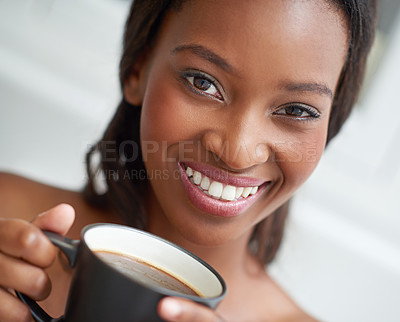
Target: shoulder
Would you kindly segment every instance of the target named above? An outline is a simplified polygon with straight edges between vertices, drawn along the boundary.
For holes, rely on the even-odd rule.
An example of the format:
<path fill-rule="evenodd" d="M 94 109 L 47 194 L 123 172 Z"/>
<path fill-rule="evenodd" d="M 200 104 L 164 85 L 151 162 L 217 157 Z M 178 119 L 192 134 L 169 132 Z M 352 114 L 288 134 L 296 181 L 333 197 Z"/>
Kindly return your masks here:
<path fill-rule="evenodd" d="M 273 321 L 288 322 L 296 321 L 297 322 L 312 322 L 317 320 L 304 311 L 289 295 L 289 294 L 284 291 L 270 276 L 266 274 L 265 279 L 265 292 L 269 294 L 270 303 L 269 314 L 272 318 Z"/>
<path fill-rule="evenodd" d="M 17 218 L 30 221 L 39 214 L 50 209 L 59 204 L 64 203 L 71 205 L 75 210 L 76 215 L 74 224 L 69 233 L 71 238 L 79 238 L 79 234 L 82 228 L 89 224 L 97 222 L 108 222 L 121 223 L 117 215 L 108 209 L 99 209 L 89 204 L 85 199 L 80 191 L 73 191 L 59 188 L 42 183 L 13 174 L 0 172 L 0 218 Z"/>
<path fill-rule="evenodd" d="M 60 203 L 76 203 L 79 199 L 79 193 L 54 187 L 26 178 L 14 174 L 8 173 L 0 172 L 0 217 L 18 218 L 30 220 L 39 213 L 40 213 Z"/>
<path fill-rule="evenodd" d="M 233 321 L 257 321 L 296 322 L 317 321 L 304 311 L 270 276 L 265 266 L 258 261 L 253 256 L 249 255 L 246 261 L 245 269 L 245 273 L 231 282 L 230 287 L 237 296 L 231 295 L 231 303 L 226 303 L 222 302 L 221 307 L 225 312 L 220 311 L 222 315 L 224 312 L 226 317 Z M 236 311 L 235 316 L 229 316 L 230 311 Z"/>

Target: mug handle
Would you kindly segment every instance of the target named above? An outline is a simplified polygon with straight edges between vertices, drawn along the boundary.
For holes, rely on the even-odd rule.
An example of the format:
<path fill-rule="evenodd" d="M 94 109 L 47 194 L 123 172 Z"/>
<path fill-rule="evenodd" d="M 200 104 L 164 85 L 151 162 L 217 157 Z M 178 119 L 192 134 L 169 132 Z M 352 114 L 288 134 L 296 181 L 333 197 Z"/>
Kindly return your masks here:
<path fill-rule="evenodd" d="M 61 251 L 65 254 L 68 259 L 70 266 L 73 267 L 75 266 L 76 259 L 78 251 L 79 240 L 74 240 L 49 231 L 42 231 L 50 240 L 55 246 L 59 247 Z M 16 292 L 17 297 L 25 304 L 29 306 L 32 315 L 36 322 L 51 322 L 64 321 L 64 317 L 62 316 L 59 318 L 54 318 L 49 315 L 33 300 L 27 296 L 17 291 Z"/>

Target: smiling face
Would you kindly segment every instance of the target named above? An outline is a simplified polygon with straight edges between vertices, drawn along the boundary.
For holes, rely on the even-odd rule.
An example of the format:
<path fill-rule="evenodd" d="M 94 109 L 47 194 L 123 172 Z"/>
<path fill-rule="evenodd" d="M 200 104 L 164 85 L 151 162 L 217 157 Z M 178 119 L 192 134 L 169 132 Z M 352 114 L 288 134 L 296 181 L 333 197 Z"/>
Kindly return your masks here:
<path fill-rule="evenodd" d="M 136 105 L 142 105 L 141 134 L 143 157 L 151 185 L 148 214 L 150 230 L 169 239 L 179 236 L 195 244 L 217 245 L 250 233 L 255 224 L 265 218 L 291 197 L 316 167 L 325 145 L 331 104 L 347 50 L 346 30 L 340 12 L 328 6 L 325 1 L 264 1 L 220 0 L 216 1 L 188 1 L 179 12 L 171 11 L 165 18 L 153 49 L 138 76 L 134 76 L 125 84 L 124 93 L 127 100 Z"/>

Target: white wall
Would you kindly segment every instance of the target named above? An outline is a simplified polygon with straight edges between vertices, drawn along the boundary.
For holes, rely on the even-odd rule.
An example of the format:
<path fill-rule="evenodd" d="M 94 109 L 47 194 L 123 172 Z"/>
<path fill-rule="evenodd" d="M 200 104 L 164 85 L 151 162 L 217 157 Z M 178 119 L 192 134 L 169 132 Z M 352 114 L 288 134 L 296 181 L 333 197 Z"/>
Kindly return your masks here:
<path fill-rule="evenodd" d="M 46 182 L 76 189 L 83 185 L 85 172 L 83 157 L 89 145 L 98 139 L 114 111 L 119 99 L 118 68 L 121 35 L 129 1 L 111 0 L 57 1 L 51 0 L 23 1 L 0 0 L 0 168 L 15 171 Z"/>
<path fill-rule="evenodd" d="M 400 145 L 398 141 L 400 129 L 399 105 L 397 95 L 399 91 L 400 58 L 400 24 L 399 22 L 378 70 L 373 77 L 362 101 L 338 138 L 331 143 L 319 167 L 295 199 L 284 243 L 278 258 L 270 269 L 271 274 L 304 308 L 324 321 L 400 321 L 400 201 Z M 88 146 L 98 138 L 115 109 L 119 96 L 117 70 L 121 33 L 129 1 L 115 0 L 33 0 L 29 1 L 0 0 L 0 170 L 20 173 L 35 179 L 67 188 L 76 189 L 83 185 L 85 177 L 83 156 Z"/>

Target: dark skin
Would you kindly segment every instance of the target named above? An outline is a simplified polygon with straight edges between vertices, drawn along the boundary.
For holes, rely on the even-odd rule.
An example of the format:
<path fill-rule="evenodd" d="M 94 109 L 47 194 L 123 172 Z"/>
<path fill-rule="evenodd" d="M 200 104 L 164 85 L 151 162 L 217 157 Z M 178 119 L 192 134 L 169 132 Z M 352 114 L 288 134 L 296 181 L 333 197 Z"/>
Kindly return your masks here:
<path fill-rule="evenodd" d="M 332 99 L 343 63 L 346 50 L 346 31 L 339 12 L 318 1 L 229 1 L 229 5 L 222 1 L 190 1 L 178 13 L 170 12 L 165 19 L 154 47 L 140 66 L 134 66 L 131 77 L 124 84 L 124 97 L 134 105 L 142 105 L 141 143 L 166 141 L 168 157 L 180 161 L 179 148 L 181 142 L 190 142 L 189 158 L 222 170 L 234 177 L 252 177 L 271 182 L 271 188 L 261 192 L 251 205 L 233 217 L 223 218 L 209 214 L 189 201 L 181 181 L 170 176 L 167 180 L 151 179 L 146 209 L 149 221 L 149 231 L 175 242 L 200 256 L 218 270 L 227 282 L 229 293 L 217 309 L 213 311 L 189 301 L 169 298 L 160 302 L 159 314 L 168 321 L 262 321 L 312 321 L 270 278 L 261 263 L 257 262 L 247 250 L 247 244 L 254 226 L 292 196 L 315 168 L 324 148 Z M 54 287 L 52 293 L 42 304 L 52 315 L 59 316 L 63 311 L 71 273 L 55 249 L 37 228 L 52 230 L 79 239 L 79 232 L 87 224 L 95 222 L 119 222 L 114 213 L 90 208 L 79 193 L 57 189 L 4 173 L 0 179 L 0 211 L 3 218 L 0 222 L 0 254 L 9 267 L 21 267 L 19 275 L 14 268 L 5 279 L 6 265 L 0 263 L 0 285 L 20 290 L 37 299 L 45 299 L 50 291 L 50 279 Z M 0 307 L 0 321 L 22 320 L 29 315 L 27 309 L 8 292 L 0 290 Z M 146 154 L 145 164 L 148 171 L 165 170 L 169 173 L 176 171 L 177 163 L 165 159 L 160 151 Z M 204 73 L 219 81 L 203 88 L 183 72 L 189 68 Z M 186 44 L 201 45 L 224 59 L 222 64 L 190 50 L 181 48 Z M 64 204 L 29 222 L 37 214 L 60 203 L 67 203 L 75 207 L 76 217 L 74 224 L 74 210 Z M 308 109 L 293 110 L 293 101 Z M 311 149 L 314 154 L 312 159 L 305 158 Z M 224 149 L 228 143 L 231 150 Z M 34 280 L 42 282 L 31 285 Z M 45 267 L 49 280 L 44 274 Z"/>
<path fill-rule="evenodd" d="M 37 300 L 43 300 L 42 305 L 49 313 L 58 317 L 64 309 L 67 292 L 72 275 L 72 271 L 68 266 L 66 259 L 60 256 L 58 251 L 37 228 L 49 230 L 65 235 L 67 231 L 70 238 L 79 239 L 81 229 L 88 224 L 99 222 L 119 222 L 112 213 L 99 210 L 92 207 L 87 204 L 80 193 L 64 190 L 49 186 L 14 175 L 0 173 L 0 200 L 2 217 L 0 221 L 0 234 L 3 239 L 0 256 L 8 256 L 13 259 L 22 257 L 20 273 L 8 277 L 0 281 L 0 284 L 15 289 L 19 290 Z M 30 320 L 30 314 L 20 301 L 0 290 L 1 302 L 9 304 L 0 306 L 0 321 L 21 321 Z M 1 268 L 4 273 L 6 258 L 3 258 Z M 46 268 L 47 275 L 36 267 Z M 75 217 L 75 212 L 86 215 Z M 51 297 L 47 297 L 51 289 Z M 28 265 L 27 263 L 35 264 L 35 266 Z M 30 282 L 37 281 L 34 285 Z M 15 217 L 19 219 L 10 220 Z M 9 232 L 6 237 L 5 232 Z"/>
<path fill-rule="evenodd" d="M 10 174 L 0 173 L 0 200 L 2 216 L 8 220 L 0 219 L 0 230 L 3 238 L 3 231 L 13 231 L 7 235 L 7 240 L 19 251 L 12 251 L 2 248 L 2 254 L 14 252 L 12 257 L 22 257 L 20 263 L 25 266 L 21 269 L 21 274 L 16 274 L 5 282 L 0 276 L 0 283 L 21 291 L 38 300 L 43 300 L 39 303 L 50 315 L 59 316 L 63 313 L 70 281 L 73 272 L 68 266 L 66 259 L 60 256 L 58 250 L 36 228 L 51 230 L 75 239 L 79 239 L 81 229 L 88 224 L 98 222 L 120 222 L 111 212 L 103 212 L 89 206 L 85 201 L 80 193 L 59 189 Z M 228 321 L 250 319 L 250 312 L 254 317 L 254 321 L 262 321 L 262 317 L 268 309 L 272 321 L 289 321 L 303 319 L 307 321 L 311 320 L 268 276 L 254 259 L 249 258 L 252 264 L 248 266 L 249 279 L 238 274 L 239 279 L 233 284 L 238 286 L 237 290 L 256 303 L 260 296 L 272 299 L 263 305 L 263 309 L 259 311 L 247 311 L 246 317 L 235 319 L 225 319 Z M 1 321 L 32 321 L 28 310 L 17 298 L 2 289 L 0 293 L 1 303 L 8 304 L 0 306 Z M 192 321 L 194 317 L 202 317 L 200 321 L 218 321 L 218 317 L 211 311 L 188 301 L 177 299 L 182 308 L 182 314 L 177 318 L 169 319 L 173 321 Z M 165 313 L 164 317 L 168 320 L 168 314 L 171 310 L 166 304 L 164 308 L 160 302 L 160 313 Z M 239 304 L 232 301 L 232 305 L 245 306 L 238 297 Z M 10 220 L 16 213 L 18 213 L 18 219 Z M 37 267 L 44 268 L 47 275 L 43 277 L 44 272 Z M 44 210 L 44 215 L 32 216 L 32 213 L 42 214 Z M 27 236 L 36 236 L 36 240 Z M 30 282 L 41 280 L 34 284 Z M 32 262 L 36 265 L 27 265 Z M 227 284 L 231 284 L 227 278 Z M 27 223 L 32 220 L 32 224 Z"/>

